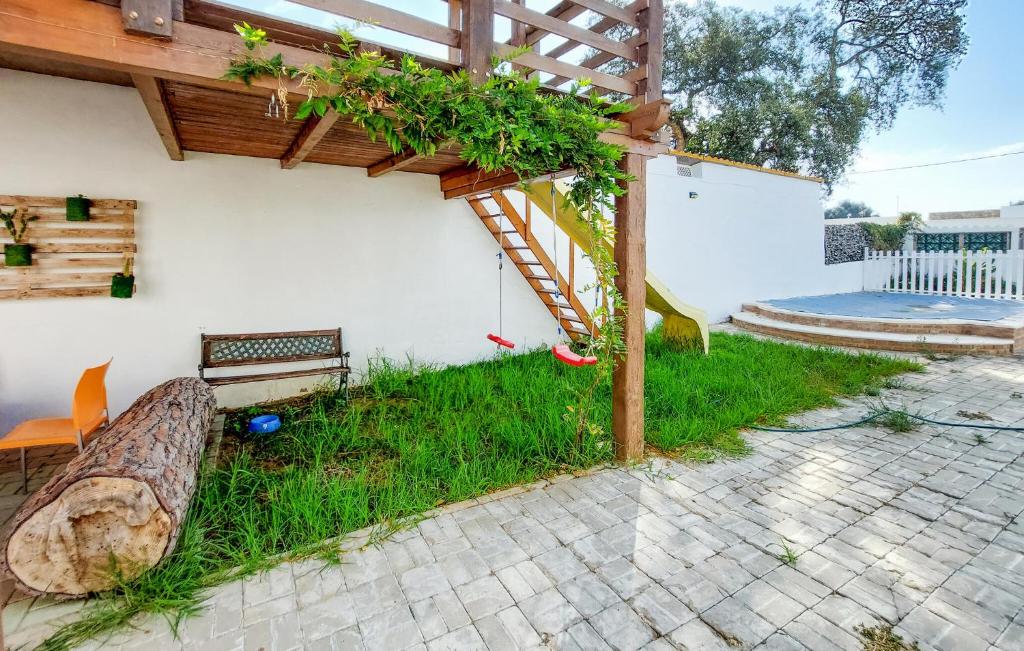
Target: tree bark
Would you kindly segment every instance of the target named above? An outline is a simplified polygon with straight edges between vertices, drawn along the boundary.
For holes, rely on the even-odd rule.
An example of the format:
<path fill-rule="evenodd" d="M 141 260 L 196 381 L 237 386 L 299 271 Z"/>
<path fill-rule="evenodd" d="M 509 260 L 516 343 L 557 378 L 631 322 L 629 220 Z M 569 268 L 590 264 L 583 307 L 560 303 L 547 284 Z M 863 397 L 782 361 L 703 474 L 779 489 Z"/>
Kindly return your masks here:
<path fill-rule="evenodd" d="M 211 388 L 198 378 L 177 378 L 148 391 L 110 425 L 92 439 L 86 449 L 25 502 L 14 517 L 5 537 L 3 565 L 21 589 L 31 594 L 48 594 L 71 597 L 115 587 L 114 570 L 126 579 L 134 578 L 172 552 L 196 484 L 201 455 L 217 406 Z"/>

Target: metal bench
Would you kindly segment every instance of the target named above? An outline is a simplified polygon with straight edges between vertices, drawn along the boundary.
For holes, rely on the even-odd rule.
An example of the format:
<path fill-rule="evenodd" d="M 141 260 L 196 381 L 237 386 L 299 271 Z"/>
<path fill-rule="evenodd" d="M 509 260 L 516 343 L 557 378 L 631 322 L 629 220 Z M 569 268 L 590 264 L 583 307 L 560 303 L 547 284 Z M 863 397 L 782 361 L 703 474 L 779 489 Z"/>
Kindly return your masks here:
<path fill-rule="evenodd" d="M 268 333 L 201 335 L 201 360 L 199 366 L 199 377 L 212 386 L 320 375 L 339 375 L 338 391 L 348 395 L 349 353 L 343 350 L 341 328 L 337 329 Z M 332 366 L 293 370 L 205 377 L 206 370 L 213 368 L 233 368 L 245 366 L 283 364 L 326 360 L 337 362 Z"/>

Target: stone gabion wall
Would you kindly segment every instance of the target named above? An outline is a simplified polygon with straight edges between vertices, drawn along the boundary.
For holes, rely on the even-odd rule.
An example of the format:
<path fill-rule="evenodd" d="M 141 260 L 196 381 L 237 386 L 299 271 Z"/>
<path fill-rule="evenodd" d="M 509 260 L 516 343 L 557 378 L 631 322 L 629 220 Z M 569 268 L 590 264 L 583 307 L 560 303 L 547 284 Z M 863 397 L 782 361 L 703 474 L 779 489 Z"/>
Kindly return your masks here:
<path fill-rule="evenodd" d="M 859 261 L 864 260 L 864 248 L 870 244 L 869 237 L 859 223 L 852 224 L 825 224 L 824 240 L 825 256 L 825 265 Z"/>

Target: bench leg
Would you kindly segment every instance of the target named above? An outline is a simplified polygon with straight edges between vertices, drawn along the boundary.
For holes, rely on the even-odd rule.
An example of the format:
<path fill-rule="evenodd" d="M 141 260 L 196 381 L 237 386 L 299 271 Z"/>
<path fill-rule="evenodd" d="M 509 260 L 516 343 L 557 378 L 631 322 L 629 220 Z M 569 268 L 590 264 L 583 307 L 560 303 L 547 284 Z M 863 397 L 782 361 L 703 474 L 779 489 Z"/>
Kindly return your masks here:
<path fill-rule="evenodd" d="M 26 453 L 26 449 L 21 447 L 20 452 L 20 466 L 23 482 L 23 488 L 26 495 L 27 495 L 27 474 Z"/>

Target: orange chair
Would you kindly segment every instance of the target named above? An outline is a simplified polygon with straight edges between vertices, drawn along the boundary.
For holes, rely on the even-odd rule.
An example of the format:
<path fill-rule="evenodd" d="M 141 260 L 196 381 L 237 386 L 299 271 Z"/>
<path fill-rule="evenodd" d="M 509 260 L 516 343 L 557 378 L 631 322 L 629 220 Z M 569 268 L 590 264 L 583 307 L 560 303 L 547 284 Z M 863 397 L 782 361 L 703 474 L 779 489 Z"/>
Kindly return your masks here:
<path fill-rule="evenodd" d="M 26 449 L 30 447 L 67 444 L 76 445 L 81 453 L 88 437 L 109 422 L 105 377 L 111 360 L 104 364 L 84 371 L 75 390 L 72 405 L 72 418 L 53 418 L 35 419 L 22 422 L 0 439 L 0 450 L 19 448 L 24 489 L 27 493 Z"/>

